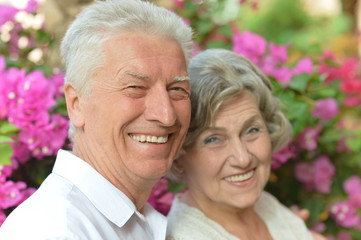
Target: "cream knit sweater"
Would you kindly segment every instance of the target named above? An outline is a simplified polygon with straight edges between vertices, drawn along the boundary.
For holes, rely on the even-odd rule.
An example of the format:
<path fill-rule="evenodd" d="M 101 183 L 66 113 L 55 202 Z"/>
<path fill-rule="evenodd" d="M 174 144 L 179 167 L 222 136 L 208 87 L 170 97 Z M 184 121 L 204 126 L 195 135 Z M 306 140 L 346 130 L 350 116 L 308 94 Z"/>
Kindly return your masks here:
<path fill-rule="evenodd" d="M 168 215 L 167 240 L 239 240 L 238 238 L 228 232 L 220 225 L 214 221 L 208 218 L 199 210 L 186 204 L 179 202 L 178 198 L 175 198 L 170 211 Z M 290 210 L 283 205 L 273 196 L 267 192 L 263 192 L 260 198 L 255 205 L 255 210 L 265 223 L 270 233 L 274 240 L 312 240 L 313 238 L 302 220 L 291 212 Z"/>

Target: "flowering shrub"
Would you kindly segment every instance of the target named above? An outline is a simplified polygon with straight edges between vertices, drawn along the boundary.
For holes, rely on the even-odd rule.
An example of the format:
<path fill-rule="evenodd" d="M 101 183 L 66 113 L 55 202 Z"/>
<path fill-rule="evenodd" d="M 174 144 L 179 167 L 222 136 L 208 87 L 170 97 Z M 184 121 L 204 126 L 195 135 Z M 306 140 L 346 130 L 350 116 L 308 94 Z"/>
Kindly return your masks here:
<path fill-rule="evenodd" d="M 293 57 L 289 54 L 292 44 L 277 44 L 267 40 L 260 35 L 238 26 L 232 17 L 238 14 L 221 14 L 221 10 L 230 8 L 227 4 L 232 1 L 219 1 L 219 5 L 215 6 L 211 3 L 216 1 L 176 0 L 173 10 L 184 18 L 195 30 L 195 45 L 200 49 L 216 47 L 230 49 L 249 58 L 270 77 L 274 88 L 274 93 L 282 101 L 286 115 L 292 124 L 294 129 L 292 140 L 272 156 L 272 173 L 267 189 L 286 205 L 296 205 L 310 210 L 311 216 L 307 223 L 309 227 L 327 236 L 331 240 L 361 239 L 360 233 L 361 227 L 361 125 L 350 124 L 349 116 L 360 117 L 361 89 L 361 81 L 358 72 L 359 60 L 354 58 L 340 59 L 337 55 L 327 51 L 315 57 Z M 27 27 L 18 20 L 19 16 L 27 14 L 34 19 L 39 19 L 34 11 L 37 1 L 31 0 L 27 8 L 22 10 L 7 6 L 0 6 L 1 45 L 0 52 L 0 225 L 11 210 L 32 194 L 46 176 L 50 173 L 58 148 L 68 148 L 67 132 L 68 122 L 66 117 L 62 87 L 64 75 L 59 69 L 51 69 L 42 61 L 42 57 L 34 60 L 33 55 L 40 50 L 44 53 L 53 46 L 52 40 L 42 28 Z M 149 201 L 155 208 L 166 215 L 176 192 L 182 191 L 185 187 L 162 178 L 153 189 Z M 252 9 L 257 9 L 262 2 L 241 0 L 236 6 L 231 6 L 232 11 L 248 6 Z"/>
<path fill-rule="evenodd" d="M 41 29 L 26 28 L 15 18 L 20 14 L 32 16 L 38 3 L 34 0 L 30 0 L 26 8 L 22 10 L 7 5 L 0 5 L 0 25 L 2 32 L 0 62 L 0 225 L 11 210 L 31 195 L 50 171 L 57 150 L 63 147 L 66 141 L 68 125 L 67 117 L 60 114 L 63 101 L 62 87 L 64 76 L 59 70 L 54 70 L 47 77 L 44 72 L 36 69 L 41 69 L 41 66 L 28 59 L 33 49 L 41 49 L 35 44 L 39 35 L 43 33 Z M 29 44 L 22 46 L 19 39 L 24 40 Z M 47 46 L 40 42 L 44 50 Z M 6 38 L 8 32 L 10 38 Z M 41 164 L 36 163 L 41 160 Z"/>

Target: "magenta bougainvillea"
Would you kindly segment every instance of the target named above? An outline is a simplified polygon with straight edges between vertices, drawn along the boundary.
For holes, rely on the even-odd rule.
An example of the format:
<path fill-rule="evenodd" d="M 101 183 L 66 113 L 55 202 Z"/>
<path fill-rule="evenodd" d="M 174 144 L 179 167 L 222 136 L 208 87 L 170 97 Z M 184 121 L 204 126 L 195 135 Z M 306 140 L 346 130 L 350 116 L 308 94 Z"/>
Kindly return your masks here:
<path fill-rule="evenodd" d="M 345 240 L 360 237 L 361 227 L 361 164 L 361 126 L 350 129 L 347 117 L 348 112 L 360 114 L 361 94 L 361 79 L 359 73 L 360 60 L 350 57 L 342 59 L 327 49 L 317 56 L 290 57 L 292 43 L 282 44 L 269 41 L 262 36 L 246 29 L 242 29 L 233 22 L 219 26 L 207 9 L 211 8 L 208 1 L 184 0 L 175 0 L 173 10 L 195 29 L 195 54 L 208 47 L 225 47 L 247 57 L 269 76 L 274 87 L 274 94 L 279 98 L 287 116 L 293 126 L 294 131 L 288 144 L 272 155 L 272 172 L 267 190 L 271 192 L 287 205 L 296 204 L 311 211 L 311 216 L 307 223 L 310 228 L 323 234 L 330 240 Z M 11 6 L 0 5 L 0 27 L 5 25 L 13 27 L 8 30 L 9 40 L 0 39 L 1 48 L 0 53 L 0 225 L 13 208 L 30 196 L 49 172 L 58 149 L 70 147 L 67 137 L 68 119 L 65 112 L 63 90 L 64 75 L 60 67 L 54 69 L 50 68 L 43 62 L 35 63 L 27 58 L 32 49 L 48 49 L 51 44 L 39 40 L 52 41 L 50 36 L 44 37 L 45 30 L 26 29 L 17 21 L 16 16 L 19 12 L 36 15 L 37 0 L 30 0 L 25 9 L 17 9 Z M 167 214 L 176 193 L 184 190 L 186 186 L 173 183 L 163 177 L 154 187 L 148 202 L 162 213 Z M 242 0 L 238 4 L 248 4 L 254 11 L 262 2 Z M 26 49 L 19 47 L 19 39 L 25 36 L 29 39 Z M 23 176 L 34 168 L 38 170 L 35 175 Z"/>

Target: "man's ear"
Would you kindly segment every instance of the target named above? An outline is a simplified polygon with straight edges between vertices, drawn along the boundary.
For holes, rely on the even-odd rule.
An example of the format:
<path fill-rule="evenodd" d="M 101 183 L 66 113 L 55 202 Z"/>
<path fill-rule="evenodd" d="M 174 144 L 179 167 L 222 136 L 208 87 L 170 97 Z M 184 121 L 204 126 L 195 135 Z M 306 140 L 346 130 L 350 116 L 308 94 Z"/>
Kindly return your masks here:
<path fill-rule="evenodd" d="M 64 86 L 64 91 L 66 102 L 67 107 L 68 115 L 71 121 L 75 127 L 83 127 L 85 122 L 84 121 L 84 115 L 83 117 L 84 112 L 82 110 L 81 99 L 81 95 L 74 86 L 70 83 L 66 83 Z"/>

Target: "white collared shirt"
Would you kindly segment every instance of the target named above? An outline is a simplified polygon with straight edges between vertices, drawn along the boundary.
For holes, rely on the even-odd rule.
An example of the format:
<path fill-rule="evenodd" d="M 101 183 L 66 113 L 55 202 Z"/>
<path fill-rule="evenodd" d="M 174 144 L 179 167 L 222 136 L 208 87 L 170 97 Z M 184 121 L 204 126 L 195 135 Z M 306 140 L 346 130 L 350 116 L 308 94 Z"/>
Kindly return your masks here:
<path fill-rule="evenodd" d="M 138 212 L 128 197 L 113 185 L 87 163 L 69 152 L 60 149 L 52 172 L 33 195 L 12 212 L 0 228 L 0 240 L 42 240 L 49 239 L 99 240 L 103 239 L 110 240 L 123 239 L 146 240 L 164 240 L 166 232 L 166 218 L 155 210 L 147 203 L 144 209 L 144 215 Z"/>

